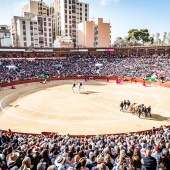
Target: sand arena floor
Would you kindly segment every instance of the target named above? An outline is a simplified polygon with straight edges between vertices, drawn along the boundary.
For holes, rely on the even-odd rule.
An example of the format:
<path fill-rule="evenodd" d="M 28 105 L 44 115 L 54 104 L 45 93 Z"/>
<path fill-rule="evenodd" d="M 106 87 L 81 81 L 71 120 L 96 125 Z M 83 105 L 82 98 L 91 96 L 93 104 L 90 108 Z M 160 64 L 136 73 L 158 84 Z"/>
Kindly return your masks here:
<path fill-rule="evenodd" d="M 125 83 L 118 86 L 114 81 L 107 83 L 100 81 L 96 81 L 84 82 L 84 89 L 73 94 L 72 87 L 73 81 L 61 81 L 49 82 L 46 84 L 37 84 L 18 86 L 16 90 L 9 89 L 0 91 L 1 106 L 0 117 L 0 129 L 6 129 L 10 128 L 14 131 L 34 133 L 49 132 L 58 132 L 60 134 L 89 135 L 118 133 L 145 130 L 152 128 L 153 126 L 158 127 L 161 125 L 169 125 L 170 117 L 170 103 L 169 99 L 170 93 L 170 89 L 152 86 L 144 87 L 140 84 L 130 83 Z M 131 103 L 135 102 L 141 104 L 143 103 L 147 106 L 152 105 L 152 117 L 146 118 L 142 116 L 140 120 L 137 115 L 134 115 L 128 112 L 120 112 L 120 101 L 129 99 Z M 14 99 L 5 108 L 3 103 L 10 99 Z M 74 82 L 79 83 L 79 79 Z"/>

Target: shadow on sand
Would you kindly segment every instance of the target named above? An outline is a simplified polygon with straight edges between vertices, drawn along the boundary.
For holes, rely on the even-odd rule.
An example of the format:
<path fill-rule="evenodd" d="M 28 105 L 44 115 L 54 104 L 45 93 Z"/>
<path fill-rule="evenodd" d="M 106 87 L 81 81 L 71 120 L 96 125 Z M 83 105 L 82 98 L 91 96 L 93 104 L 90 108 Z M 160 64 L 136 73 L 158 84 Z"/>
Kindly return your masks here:
<path fill-rule="evenodd" d="M 170 117 L 166 117 L 156 114 L 152 114 L 152 117 L 148 116 L 146 118 L 142 116 L 141 119 L 153 120 L 158 121 L 169 121 L 170 119 Z"/>
<path fill-rule="evenodd" d="M 90 91 L 83 91 L 85 92 L 80 92 L 80 94 L 84 94 L 86 95 L 98 93 L 100 92 Z"/>

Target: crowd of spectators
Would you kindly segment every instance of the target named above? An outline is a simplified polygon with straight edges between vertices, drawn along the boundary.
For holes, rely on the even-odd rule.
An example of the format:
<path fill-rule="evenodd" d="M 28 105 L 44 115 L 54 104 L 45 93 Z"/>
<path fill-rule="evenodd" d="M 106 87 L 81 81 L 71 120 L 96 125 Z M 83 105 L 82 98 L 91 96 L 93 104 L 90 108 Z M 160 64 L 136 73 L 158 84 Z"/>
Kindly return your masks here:
<path fill-rule="evenodd" d="M 166 81 L 170 81 L 170 58 L 168 57 L 156 56 L 158 57 L 147 57 L 143 56 L 139 57 L 132 56 L 134 57 L 122 56 L 118 57 L 112 56 L 105 56 L 85 55 L 71 55 L 73 56 L 68 56 L 62 59 L 37 59 L 32 60 L 26 59 L 12 59 L 0 60 L 0 82 L 6 82 L 10 80 L 14 81 L 15 80 L 28 80 L 37 77 L 41 75 L 47 75 L 50 77 L 62 77 L 79 75 L 90 76 L 100 75 L 101 76 L 116 76 L 114 77 L 121 76 L 136 77 L 141 78 L 154 76 L 158 80 L 165 76 Z M 17 68 L 10 68 L 7 66 L 14 66 Z"/>
<path fill-rule="evenodd" d="M 162 126 L 157 129 L 154 128 L 150 131 L 139 133 L 133 133 L 135 134 L 128 133 L 120 135 L 102 135 L 78 137 L 68 135 L 60 135 L 57 133 L 52 133 L 48 136 L 42 135 L 29 135 L 29 136 L 21 134 L 13 133 L 9 130 L 8 132 L 1 132 L 0 137 L 0 169 L 5 170 L 11 169 L 12 170 L 51 170 L 121 170 L 170 170 L 170 127 Z"/>

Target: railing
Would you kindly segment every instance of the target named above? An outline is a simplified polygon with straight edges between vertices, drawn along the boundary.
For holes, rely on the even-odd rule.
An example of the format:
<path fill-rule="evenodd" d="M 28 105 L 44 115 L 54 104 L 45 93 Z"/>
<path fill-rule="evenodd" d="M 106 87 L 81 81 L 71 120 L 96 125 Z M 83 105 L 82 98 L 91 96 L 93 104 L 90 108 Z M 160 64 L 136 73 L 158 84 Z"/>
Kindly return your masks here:
<path fill-rule="evenodd" d="M 93 77 L 93 80 L 102 80 L 106 81 L 115 80 L 117 79 L 117 77 L 113 77 L 103 76 L 102 77 L 98 76 L 73 76 L 71 77 L 65 77 L 55 78 L 57 77 L 48 78 L 47 82 L 48 81 L 66 80 L 68 80 L 83 79 Z M 13 83 L 12 84 L 15 85 L 31 83 L 37 82 L 41 82 L 45 79 L 34 79 L 34 78 L 31 80 L 23 80 L 13 81 Z M 146 81 L 146 85 L 150 85 L 152 84 L 168 88 L 170 88 L 170 84 L 167 83 L 155 82 Z M 147 133 L 145 132 L 151 133 L 152 130 L 150 129 L 148 130 L 139 131 L 135 132 L 129 132 L 130 134 L 139 133 L 137 134 Z M 51 137 L 56 133 L 54 132 L 42 132 L 41 134 L 47 136 L 47 135 Z M 12 83 L 0 83 L 0 86 L 3 87 L 8 87 L 12 85 L 10 84 Z M 39 134 L 27 133 L 15 132 L 12 133 L 17 133 L 25 135 L 41 135 Z M 132 78 L 130 77 L 126 77 L 123 81 L 131 82 Z M 136 82 L 141 83 L 143 82 L 143 80 L 142 78 L 138 78 L 137 77 Z M 122 135 L 127 133 L 119 133 L 117 134 L 106 134 L 109 135 Z M 77 137 L 82 137 L 85 135 L 69 135 L 72 137 L 79 136 Z M 0 128 L 0 131 L 6 132 L 8 131 L 2 130 Z M 88 137 L 94 136 L 96 135 L 88 135 Z M 166 126 L 169 128 L 170 128 L 170 126 Z M 105 134 L 101 134 L 99 135 L 103 135 Z M 158 130 L 158 129 L 159 128 L 155 129 Z"/>

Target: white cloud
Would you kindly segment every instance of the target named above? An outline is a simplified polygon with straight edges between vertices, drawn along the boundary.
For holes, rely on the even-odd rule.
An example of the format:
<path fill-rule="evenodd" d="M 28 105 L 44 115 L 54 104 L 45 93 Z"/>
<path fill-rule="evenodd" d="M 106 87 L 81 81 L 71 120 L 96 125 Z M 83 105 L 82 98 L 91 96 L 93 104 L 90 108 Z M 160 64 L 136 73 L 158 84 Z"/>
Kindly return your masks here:
<path fill-rule="evenodd" d="M 107 5 L 105 4 L 109 1 L 118 2 L 120 0 L 100 0 L 100 3 L 102 6 Z"/>

